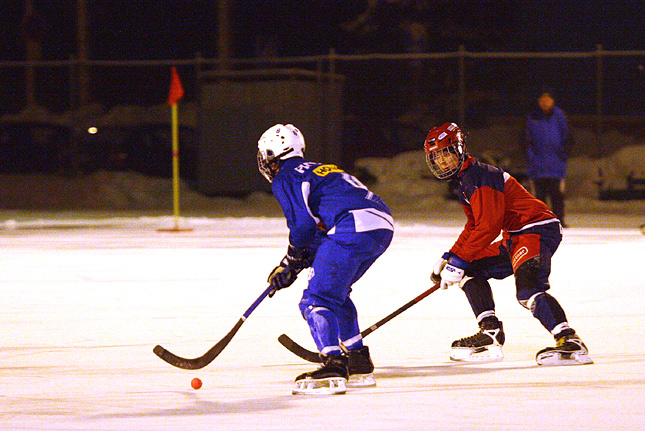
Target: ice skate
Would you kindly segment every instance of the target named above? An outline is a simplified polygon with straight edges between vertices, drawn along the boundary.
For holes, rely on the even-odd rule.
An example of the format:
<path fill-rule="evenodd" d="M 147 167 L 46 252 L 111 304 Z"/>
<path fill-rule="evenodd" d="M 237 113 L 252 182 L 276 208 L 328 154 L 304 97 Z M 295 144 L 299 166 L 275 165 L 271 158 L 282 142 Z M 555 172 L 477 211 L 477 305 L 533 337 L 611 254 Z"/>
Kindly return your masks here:
<path fill-rule="evenodd" d="M 502 346 L 505 340 L 505 336 L 503 330 L 502 322 L 496 319 L 485 320 L 479 323 L 480 331 L 472 336 L 457 340 L 452 343 L 452 349 L 450 359 L 454 361 L 475 362 L 490 362 L 502 360 L 504 356 L 502 350 Z"/>
<path fill-rule="evenodd" d="M 539 351 L 536 356 L 536 361 L 538 365 L 553 366 L 590 364 L 594 362 L 588 355 L 588 351 L 585 345 L 577 335 L 573 329 L 566 329 L 556 336 L 556 347 L 548 347 Z"/>
<path fill-rule="evenodd" d="M 322 355 L 323 362 L 321 367 L 317 370 L 310 372 L 303 373 L 296 378 L 292 394 L 297 395 L 325 395 L 342 394 L 346 393 L 348 374 L 348 357 L 344 355 Z"/>
<path fill-rule="evenodd" d="M 349 378 L 347 383 L 347 387 L 364 387 L 375 386 L 376 382 L 373 375 L 374 366 L 369 353 L 369 348 L 366 346 L 360 349 L 348 351 L 348 357 L 349 361 L 348 366 L 348 370 Z"/>

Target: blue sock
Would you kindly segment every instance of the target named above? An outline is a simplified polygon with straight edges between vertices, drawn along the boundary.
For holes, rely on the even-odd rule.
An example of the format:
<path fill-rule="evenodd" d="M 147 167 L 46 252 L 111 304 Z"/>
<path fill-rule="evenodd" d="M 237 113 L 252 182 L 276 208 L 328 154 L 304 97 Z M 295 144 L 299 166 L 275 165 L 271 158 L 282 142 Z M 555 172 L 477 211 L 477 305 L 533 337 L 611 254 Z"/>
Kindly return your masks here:
<path fill-rule="evenodd" d="M 355 350 L 363 348 L 362 338 L 360 335 L 360 331 L 357 318 L 357 312 L 354 304 L 350 298 L 349 297 L 338 311 L 338 317 L 340 336 L 343 343 L 348 350 Z"/>

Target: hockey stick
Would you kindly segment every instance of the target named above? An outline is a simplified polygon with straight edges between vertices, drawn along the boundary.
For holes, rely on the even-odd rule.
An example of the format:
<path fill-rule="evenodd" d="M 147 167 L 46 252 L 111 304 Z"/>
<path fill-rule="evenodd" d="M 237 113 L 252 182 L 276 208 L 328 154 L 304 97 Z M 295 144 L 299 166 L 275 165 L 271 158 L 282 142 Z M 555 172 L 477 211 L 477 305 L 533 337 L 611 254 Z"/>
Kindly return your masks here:
<path fill-rule="evenodd" d="M 402 313 L 428 296 L 440 288 L 440 283 L 437 283 L 432 287 L 399 308 L 373 325 L 360 332 L 361 338 L 364 338 L 383 325 Z M 307 361 L 320 364 L 321 360 L 319 353 L 308 350 L 298 344 L 285 334 L 283 334 L 278 337 L 278 341 L 286 348 L 296 355 Z"/>
<path fill-rule="evenodd" d="M 169 364 L 179 368 L 191 370 L 200 369 L 211 363 L 224 349 L 229 343 L 240 328 L 244 322 L 255 309 L 269 294 L 274 287 L 269 286 L 255 301 L 246 311 L 227 335 L 218 342 L 202 356 L 196 358 L 190 359 L 180 357 L 170 352 L 158 344 L 153 350 L 156 355 Z"/>

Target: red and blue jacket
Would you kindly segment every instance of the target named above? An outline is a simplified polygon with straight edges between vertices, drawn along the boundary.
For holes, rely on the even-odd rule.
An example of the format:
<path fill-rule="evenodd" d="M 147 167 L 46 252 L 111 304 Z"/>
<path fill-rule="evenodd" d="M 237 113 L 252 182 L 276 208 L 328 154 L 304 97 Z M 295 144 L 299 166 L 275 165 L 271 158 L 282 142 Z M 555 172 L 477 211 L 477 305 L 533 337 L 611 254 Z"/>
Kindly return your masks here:
<path fill-rule="evenodd" d="M 511 233 L 516 233 L 534 226 L 557 221 L 555 214 L 544 203 L 533 196 L 512 176 L 500 168 L 477 161 L 469 155 L 457 177 L 459 184 L 459 198 L 467 218 L 467 222 L 462 232 L 449 252 L 467 262 L 499 254 L 499 242 L 495 242 L 501 232 L 504 240 L 509 238 Z"/>

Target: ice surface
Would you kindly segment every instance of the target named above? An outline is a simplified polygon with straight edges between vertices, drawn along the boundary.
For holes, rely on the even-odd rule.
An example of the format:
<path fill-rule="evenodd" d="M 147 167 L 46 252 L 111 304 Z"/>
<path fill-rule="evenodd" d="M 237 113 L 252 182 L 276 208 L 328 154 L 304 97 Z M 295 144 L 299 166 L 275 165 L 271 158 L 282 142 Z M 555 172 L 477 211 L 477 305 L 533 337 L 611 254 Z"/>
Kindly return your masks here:
<path fill-rule="evenodd" d="M 287 245 L 285 222 L 280 218 L 184 218 L 181 223 L 192 231 L 168 233 L 157 230 L 173 226 L 171 217 L 97 217 L 90 219 L 68 215 L 4 219 L 0 231 L 0 430 L 536 430 L 540 429 L 635 430 L 645 428 L 645 348 L 641 345 L 644 321 L 645 237 L 634 227 L 640 216 L 573 214 L 563 242 L 553 261 L 552 294 L 561 301 L 573 325 L 588 346 L 595 364 L 575 367 L 537 367 L 533 356 L 540 349 L 553 343 L 552 337 L 515 300 L 512 279 L 493 283 L 498 312 L 506 327 L 505 361 L 491 364 L 461 364 L 448 361 L 451 340 L 474 333 L 476 324 L 463 293 L 456 289 L 436 292 L 366 338 L 376 365 L 376 388 L 350 389 L 346 395 L 311 397 L 290 395 L 295 376 L 314 367 L 291 354 L 275 340 L 284 332 L 309 349 L 314 346 L 297 305 L 306 278 L 259 305 L 218 359 L 200 371 L 174 369 L 151 353 L 156 343 L 181 356 L 198 357 L 223 337 L 264 289 L 267 274 L 282 257 Z M 454 242 L 464 219 L 455 206 L 437 219 L 399 220 L 392 246 L 355 287 L 354 295 L 363 328 L 369 326 L 428 288 L 431 264 Z M 204 382 L 201 390 L 193 390 L 189 384 L 195 376 Z"/>

